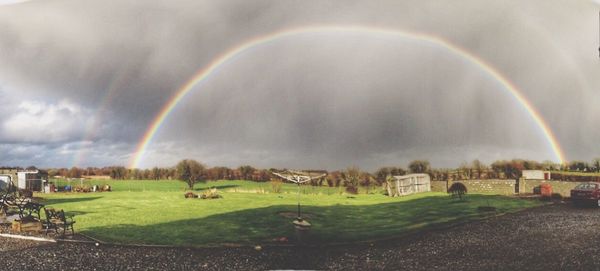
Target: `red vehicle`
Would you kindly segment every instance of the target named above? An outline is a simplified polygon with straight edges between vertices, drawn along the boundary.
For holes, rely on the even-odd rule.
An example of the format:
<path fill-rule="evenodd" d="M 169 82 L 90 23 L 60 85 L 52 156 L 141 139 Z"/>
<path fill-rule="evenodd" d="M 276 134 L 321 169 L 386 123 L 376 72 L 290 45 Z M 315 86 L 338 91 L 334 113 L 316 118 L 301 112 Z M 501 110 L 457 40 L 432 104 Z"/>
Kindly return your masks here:
<path fill-rule="evenodd" d="M 594 182 L 589 182 L 585 183 L 582 183 L 578 185 L 570 191 L 571 200 L 575 205 L 592 204 L 600 206 L 600 183 Z"/>

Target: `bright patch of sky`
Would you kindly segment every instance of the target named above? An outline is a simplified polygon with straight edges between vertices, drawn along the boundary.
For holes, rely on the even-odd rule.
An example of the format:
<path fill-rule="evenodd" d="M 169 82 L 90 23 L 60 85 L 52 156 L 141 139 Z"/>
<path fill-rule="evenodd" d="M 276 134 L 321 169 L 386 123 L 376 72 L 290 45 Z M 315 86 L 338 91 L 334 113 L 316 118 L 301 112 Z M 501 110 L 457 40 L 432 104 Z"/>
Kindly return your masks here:
<path fill-rule="evenodd" d="M 0 5 L 9 5 L 21 3 L 30 1 L 28 0 L 0 0 Z"/>

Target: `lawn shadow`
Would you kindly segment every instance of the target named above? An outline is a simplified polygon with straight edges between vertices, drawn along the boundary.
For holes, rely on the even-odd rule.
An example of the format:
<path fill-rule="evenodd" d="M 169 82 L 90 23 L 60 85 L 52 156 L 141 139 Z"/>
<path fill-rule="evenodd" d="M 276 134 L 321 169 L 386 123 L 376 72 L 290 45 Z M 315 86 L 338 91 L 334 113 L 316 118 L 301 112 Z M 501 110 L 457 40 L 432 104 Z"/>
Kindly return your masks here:
<path fill-rule="evenodd" d="M 47 199 L 42 199 L 41 203 L 47 206 L 50 205 L 61 204 L 66 203 L 70 203 L 83 202 L 95 200 L 103 197 L 96 197 L 87 197 L 67 198 Z"/>
<path fill-rule="evenodd" d="M 240 187 L 240 185 L 217 185 L 213 186 L 203 187 L 198 188 L 194 188 L 194 191 L 203 191 L 207 190 L 211 188 L 221 189 L 221 190 L 225 189 L 232 188 Z"/>
<path fill-rule="evenodd" d="M 471 195 L 469 201 L 464 204 L 448 204 L 455 200 L 442 196 L 433 196 L 395 202 L 366 205 L 302 206 L 302 211 L 312 214 L 309 222 L 313 225 L 310 233 L 305 239 L 306 243 L 316 245 L 345 242 L 352 242 L 394 237 L 451 222 L 456 222 L 484 217 L 476 208 L 489 202 L 501 212 L 505 212 L 524 202 L 510 197 L 491 195 Z M 296 239 L 292 219 L 279 214 L 283 212 L 296 212 L 297 205 L 275 205 L 267 207 L 244 210 L 218 214 L 201 218 L 174 221 L 149 225 L 118 224 L 100 227 L 88 228 L 83 232 L 105 241 L 131 243 L 167 245 L 201 246 L 225 244 L 229 243 L 242 244 L 272 243 L 283 237 L 292 242 Z"/>
<path fill-rule="evenodd" d="M 65 215 L 68 216 L 77 216 L 89 214 L 94 213 L 94 212 L 77 211 L 71 211 L 65 210 Z"/>
<path fill-rule="evenodd" d="M 448 204 L 455 204 L 466 203 L 471 202 L 467 199 L 454 199 Z"/>

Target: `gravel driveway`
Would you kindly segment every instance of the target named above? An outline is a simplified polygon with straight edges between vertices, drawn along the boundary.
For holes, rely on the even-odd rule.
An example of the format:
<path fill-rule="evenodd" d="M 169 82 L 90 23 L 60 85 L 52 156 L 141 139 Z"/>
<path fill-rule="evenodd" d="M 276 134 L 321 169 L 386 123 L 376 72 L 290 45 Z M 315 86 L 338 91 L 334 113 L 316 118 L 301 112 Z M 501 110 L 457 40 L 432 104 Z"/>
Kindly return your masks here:
<path fill-rule="evenodd" d="M 471 223 L 445 230 L 426 233 L 399 240 L 351 246 L 320 248 L 263 248 L 260 252 L 250 248 L 190 249 L 154 248 L 142 248 L 66 243 L 55 244 L 0 238 L 0 265 L 3 270 L 253 270 L 286 269 L 353 270 L 509 270 L 600 270 L 600 210 L 595 208 L 577 209 L 567 203 L 531 209 L 523 212 Z"/>

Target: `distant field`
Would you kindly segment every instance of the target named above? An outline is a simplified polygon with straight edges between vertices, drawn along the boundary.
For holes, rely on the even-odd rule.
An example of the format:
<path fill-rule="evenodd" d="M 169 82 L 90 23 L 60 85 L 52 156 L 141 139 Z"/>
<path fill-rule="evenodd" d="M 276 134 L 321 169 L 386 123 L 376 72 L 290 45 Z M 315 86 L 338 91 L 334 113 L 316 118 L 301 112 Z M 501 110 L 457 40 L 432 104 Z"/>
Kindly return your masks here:
<path fill-rule="evenodd" d="M 600 173 L 596 172 L 580 172 L 562 171 L 551 171 L 552 174 L 559 174 L 575 176 L 585 176 L 600 177 Z"/>
<path fill-rule="evenodd" d="M 75 216 L 76 230 L 99 239 L 113 242 L 195 246 L 216 245 L 228 243 L 245 244 L 262 244 L 272 242 L 273 238 L 285 237 L 294 240 L 294 232 L 291 222 L 296 205 L 295 185 L 285 185 L 285 193 L 266 193 L 259 189 L 268 190 L 269 184 L 244 181 L 221 181 L 202 184 L 195 187 L 198 192 L 207 187 L 218 187 L 224 198 L 214 200 L 184 199 L 183 194 L 185 184 L 177 181 L 98 181 L 98 184 L 109 183 L 115 191 L 100 193 L 68 193 L 38 194 L 48 206 L 64 209 Z M 338 188 L 315 188 L 314 192 L 301 195 L 300 199 L 313 227 L 310 238 L 314 243 L 344 242 L 389 237 L 439 224 L 457 220 L 476 219 L 482 216 L 477 210 L 477 206 L 488 205 L 497 207 L 500 212 L 508 212 L 539 205 L 539 202 L 492 195 L 469 195 L 468 200 L 461 202 L 451 199 L 444 193 L 428 193 L 398 198 L 392 198 L 379 194 L 364 194 L 353 196 L 341 194 Z"/>
<path fill-rule="evenodd" d="M 130 191 L 134 192 L 149 191 L 183 191 L 187 186 L 186 184 L 180 181 L 166 180 L 155 181 L 125 180 L 93 180 L 95 179 L 87 180 L 76 180 L 68 181 L 64 179 L 51 179 L 50 181 L 58 186 L 62 186 L 69 185 L 73 186 L 84 185 L 89 187 L 93 185 L 98 185 L 100 186 L 106 184 L 110 185 L 115 191 Z"/>
<path fill-rule="evenodd" d="M 129 191 L 133 192 L 154 191 L 183 191 L 187 190 L 187 185 L 183 182 L 175 180 L 161 180 L 157 181 L 143 180 L 77 180 L 69 181 L 62 179 L 54 179 L 50 181 L 58 186 L 73 185 L 71 186 L 83 185 L 87 186 L 108 184 L 116 191 Z M 240 180 L 230 181 L 221 180 L 223 181 L 211 181 L 204 183 L 199 183 L 195 185 L 194 189 L 199 190 L 211 187 L 230 192 L 262 192 L 269 193 L 274 190 L 270 182 L 256 182 Z M 336 194 L 340 194 L 345 191 L 345 187 L 312 186 L 308 185 L 300 185 L 300 191 L 304 194 L 325 194 L 329 195 Z M 282 183 L 281 190 L 285 193 L 296 193 L 298 189 L 297 184 L 287 183 Z M 362 186 L 359 190 L 359 193 L 379 193 L 383 192 L 381 187 L 374 186 L 368 189 Z"/>

